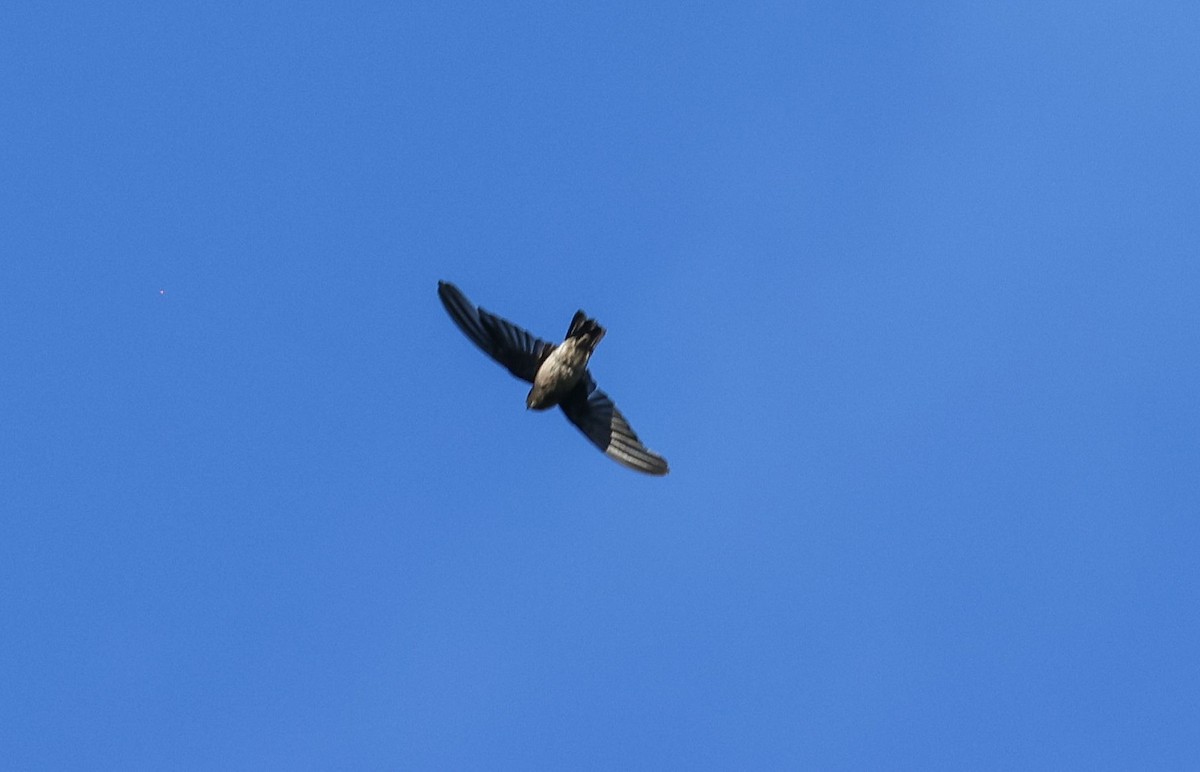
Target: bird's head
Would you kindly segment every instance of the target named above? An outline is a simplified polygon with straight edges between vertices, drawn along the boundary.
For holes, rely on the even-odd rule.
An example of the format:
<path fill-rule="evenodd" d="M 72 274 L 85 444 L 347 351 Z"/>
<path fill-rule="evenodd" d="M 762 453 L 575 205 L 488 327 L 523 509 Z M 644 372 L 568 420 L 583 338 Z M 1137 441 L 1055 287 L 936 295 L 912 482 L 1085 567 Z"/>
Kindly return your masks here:
<path fill-rule="evenodd" d="M 526 405 L 527 409 L 542 411 L 553 407 L 554 402 L 548 402 L 545 395 L 535 387 L 527 394 Z"/>

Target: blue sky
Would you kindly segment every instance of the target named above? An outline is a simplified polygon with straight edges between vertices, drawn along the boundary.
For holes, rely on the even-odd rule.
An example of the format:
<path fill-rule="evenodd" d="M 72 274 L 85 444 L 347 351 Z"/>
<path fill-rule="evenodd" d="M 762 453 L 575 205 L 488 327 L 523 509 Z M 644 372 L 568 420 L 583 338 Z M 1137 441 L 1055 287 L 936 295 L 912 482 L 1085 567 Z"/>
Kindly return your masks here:
<path fill-rule="evenodd" d="M 897 6 L 855 2 L 561 5 L 436 3 L 8 4 L 0 14 L 0 497 L 0 766 L 7 768 L 431 768 L 1183 769 L 1200 767 L 1200 473 L 1200 218 L 1200 19 L 1192 3 L 1080 2 Z M 668 478 L 645 478 L 604 459 L 559 414 L 527 414 L 523 386 L 472 348 L 438 304 L 436 281 L 453 280 L 475 301 L 549 339 L 582 307 L 609 328 L 592 369 L 647 444 L 672 462 Z"/>

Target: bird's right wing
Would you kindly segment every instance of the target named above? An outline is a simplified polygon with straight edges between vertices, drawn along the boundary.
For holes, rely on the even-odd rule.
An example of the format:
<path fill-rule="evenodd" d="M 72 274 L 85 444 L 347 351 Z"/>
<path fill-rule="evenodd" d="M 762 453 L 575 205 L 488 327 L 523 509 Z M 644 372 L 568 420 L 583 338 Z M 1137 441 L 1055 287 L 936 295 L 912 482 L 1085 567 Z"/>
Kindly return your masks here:
<path fill-rule="evenodd" d="M 451 318 L 466 335 L 481 349 L 517 377 L 532 383 L 538 369 L 555 345 L 537 338 L 527 331 L 502 318 L 477 307 L 453 284 L 439 281 L 438 294 Z"/>
<path fill-rule="evenodd" d="M 567 418 L 574 424 L 598 447 L 612 459 L 634 470 L 654 475 L 665 475 L 669 472 L 666 460 L 645 447 L 610 398 L 602 391 L 598 389 L 590 374 L 585 374 L 567 396 L 561 400 L 560 405 Z"/>

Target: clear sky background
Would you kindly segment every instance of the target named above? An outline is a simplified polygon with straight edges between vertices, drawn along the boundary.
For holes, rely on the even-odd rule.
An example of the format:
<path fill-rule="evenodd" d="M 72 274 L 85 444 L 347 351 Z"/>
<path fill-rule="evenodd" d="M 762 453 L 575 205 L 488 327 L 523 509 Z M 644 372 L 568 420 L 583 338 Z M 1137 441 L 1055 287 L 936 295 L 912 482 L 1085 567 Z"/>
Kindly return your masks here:
<path fill-rule="evenodd" d="M 934 3 L 919 7 L 841 1 L 764 4 L 278 3 L 16 3 L 0 14 L 0 768 L 822 768 L 1194 769 L 1200 766 L 1200 23 L 1195 2 Z M 592 368 L 646 443 L 671 461 L 668 478 L 645 478 L 606 459 L 557 413 L 527 414 L 523 386 L 478 352 L 452 324 L 435 296 L 438 279 L 454 280 L 476 302 L 552 339 L 582 307 L 609 328 Z"/>

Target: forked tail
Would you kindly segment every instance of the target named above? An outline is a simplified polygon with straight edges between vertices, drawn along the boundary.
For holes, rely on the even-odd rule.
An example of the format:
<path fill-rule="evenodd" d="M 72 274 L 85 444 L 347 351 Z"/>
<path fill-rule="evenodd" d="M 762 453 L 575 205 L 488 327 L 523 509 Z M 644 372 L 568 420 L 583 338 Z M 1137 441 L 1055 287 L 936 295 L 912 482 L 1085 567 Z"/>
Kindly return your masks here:
<path fill-rule="evenodd" d="M 582 309 L 575 313 L 568 330 L 566 338 L 579 338 L 589 351 L 593 350 L 607 332 L 595 319 L 588 318 Z"/>

